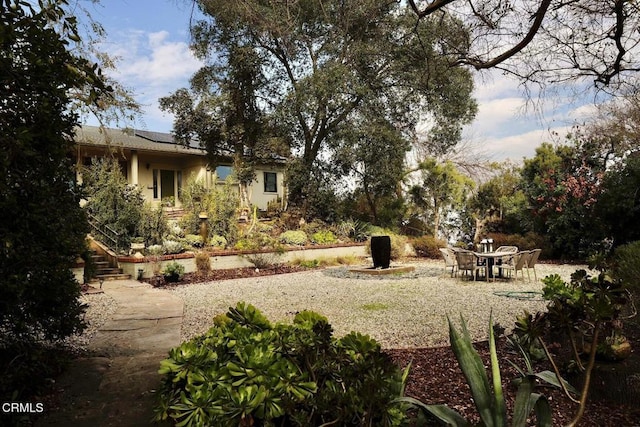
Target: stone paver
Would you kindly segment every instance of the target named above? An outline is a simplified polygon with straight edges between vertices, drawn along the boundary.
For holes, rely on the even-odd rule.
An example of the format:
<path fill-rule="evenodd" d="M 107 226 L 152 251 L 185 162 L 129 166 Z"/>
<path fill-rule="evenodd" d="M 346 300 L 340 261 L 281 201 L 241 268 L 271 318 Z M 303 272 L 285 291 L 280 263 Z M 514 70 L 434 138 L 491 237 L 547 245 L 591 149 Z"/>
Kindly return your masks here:
<path fill-rule="evenodd" d="M 152 289 L 149 285 L 130 280 L 104 282 L 103 289 L 117 304 L 117 310 L 111 320 L 101 327 L 91 343 L 89 350 L 94 356 L 76 360 L 74 365 L 59 379 L 58 386 L 64 390 L 60 411 L 49 413 L 36 425 L 47 426 L 81 427 L 88 426 L 151 426 L 155 397 L 154 393 L 160 385 L 159 362 L 166 357 L 169 349 L 180 344 L 183 304 L 181 299 L 167 292 Z"/>

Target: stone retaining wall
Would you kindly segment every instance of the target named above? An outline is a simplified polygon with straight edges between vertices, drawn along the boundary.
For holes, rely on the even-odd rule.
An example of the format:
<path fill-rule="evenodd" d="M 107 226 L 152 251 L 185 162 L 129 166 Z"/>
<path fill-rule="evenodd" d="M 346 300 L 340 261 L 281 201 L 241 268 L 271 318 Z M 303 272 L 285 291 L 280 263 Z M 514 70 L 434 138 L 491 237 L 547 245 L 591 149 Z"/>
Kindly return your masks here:
<path fill-rule="evenodd" d="M 135 256 L 119 257 L 118 263 L 124 274 L 129 274 L 134 279 L 138 278 L 141 272 L 143 278 L 153 277 L 154 263 L 160 263 L 159 269 L 161 272 L 168 263 L 175 261 L 185 266 L 185 273 L 196 272 L 195 253 L 188 252 L 180 254 L 160 256 L 155 259 L 151 257 L 136 258 Z M 287 249 L 279 259 L 280 262 L 287 262 L 297 259 L 310 260 L 324 258 L 333 258 L 341 256 L 367 257 L 365 246 L 361 245 L 342 245 L 318 247 L 310 246 L 298 249 L 293 248 Z M 252 252 L 230 251 L 228 252 L 211 252 L 210 263 L 212 269 L 228 269 L 248 267 L 253 266 L 244 256 Z"/>

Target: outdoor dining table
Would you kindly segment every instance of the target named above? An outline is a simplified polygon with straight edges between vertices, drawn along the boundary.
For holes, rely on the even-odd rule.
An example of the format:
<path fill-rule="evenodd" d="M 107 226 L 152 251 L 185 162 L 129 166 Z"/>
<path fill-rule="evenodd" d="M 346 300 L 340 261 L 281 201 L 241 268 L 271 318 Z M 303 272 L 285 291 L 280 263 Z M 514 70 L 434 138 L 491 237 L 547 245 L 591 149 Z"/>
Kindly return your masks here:
<path fill-rule="evenodd" d="M 486 270 L 485 268 L 487 278 L 494 278 L 493 271 L 493 267 L 495 264 L 495 260 L 498 258 L 512 256 L 515 254 L 512 252 L 503 251 L 497 252 L 473 252 L 480 260 L 485 259 L 486 261 Z"/>

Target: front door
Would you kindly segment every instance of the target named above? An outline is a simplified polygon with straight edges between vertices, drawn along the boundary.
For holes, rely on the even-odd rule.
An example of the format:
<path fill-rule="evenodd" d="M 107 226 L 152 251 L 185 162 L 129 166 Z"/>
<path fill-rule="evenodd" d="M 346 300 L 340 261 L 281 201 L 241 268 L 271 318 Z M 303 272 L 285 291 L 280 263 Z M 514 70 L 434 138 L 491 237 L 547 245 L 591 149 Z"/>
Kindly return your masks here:
<path fill-rule="evenodd" d="M 173 197 L 175 202 L 175 171 L 171 170 L 160 170 L 160 176 L 161 200 L 169 197 Z"/>

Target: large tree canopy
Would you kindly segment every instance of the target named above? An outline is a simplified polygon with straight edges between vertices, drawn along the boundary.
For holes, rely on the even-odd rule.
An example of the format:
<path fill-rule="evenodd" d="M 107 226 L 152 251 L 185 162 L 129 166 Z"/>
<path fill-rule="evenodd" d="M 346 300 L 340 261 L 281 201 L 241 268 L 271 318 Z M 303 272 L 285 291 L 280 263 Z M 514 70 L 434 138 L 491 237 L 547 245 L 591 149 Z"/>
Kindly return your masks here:
<path fill-rule="evenodd" d="M 221 93 L 220 79 L 229 65 L 238 46 L 251 47 L 257 71 L 254 81 L 256 104 L 296 155 L 288 178 L 290 203 L 304 207 L 309 191 L 310 180 L 335 149 L 350 143 L 345 137 L 353 138 L 353 132 L 344 132 L 345 128 L 358 128 L 373 114 L 381 121 L 393 124 L 396 134 L 411 139 L 417 122 L 428 121 L 433 124 L 429 141 L 436 150 L 442 151 L 459 141 L 462 125 L 472 120 L 477 104 L 470 98 L 473 86 L 469 72 L 459 67 L 449 67 L 456 57 L 451 56 L 468 42 L 468 35 L 460 22 L 444 14 L 417 22 L 413 14 L 398 3 L 375 0 L 360 0 L 355 2 L 298 0 L 290 2 L 248 0 L 233 2 L 218 0 L 200 0 L 195 3 L 209 20 L 201 20 L 192 26 L 193 44 L 196 54 L 209 64 L 195 76 L 193 88 L 198 92 Z M 178 135 L 185 129 L 178 119 L 174 130 Z M 207 109 L 206 114 L 215 116 L 215 110 Z"/>
<path fill-rule="evenodd" d="M 637 1 L 627 0 L 441 0 L 422 1 L 409 0 L 409 4 L 418 17 L 425 18 L 447 12 L 461 20 L 468 26 L 471 36 L 467 44 L 457 51 L 456 63 L 470 65 L 478 69 L 501 68 L 529 81 L 556 83 L 583 78 L 591 78 L 597 86 L 615 89 L 638 80 L 628 78 L 640 70 L 639 46 L 640 40 L 640 5 Z"/>
<path fill-rule="evenodd" d="M 0 339 L 41 337 L 50 338 L 65 337 L 80 329 L 82 308 L 78 300 L 80 289 L 70 270 L 77 256 L 84 251 L 87 222 L 79 205 L 80 194 L 76 184 L 74 166 L 70 154 L 74 148 L 73 135 L 78 116 L 70 109 L 72 91 L 84 90 L 86 102 L 96 102 L 106 89 L 96 67 L 86 60 L 71 53 L 70 47 L 78 38 L 75 18 L 66 12 L 67 2 L 63 0 L 40 1 L 37 7 L 30 2 L 5 0 L 0 5 L 0 295 Z"/>

